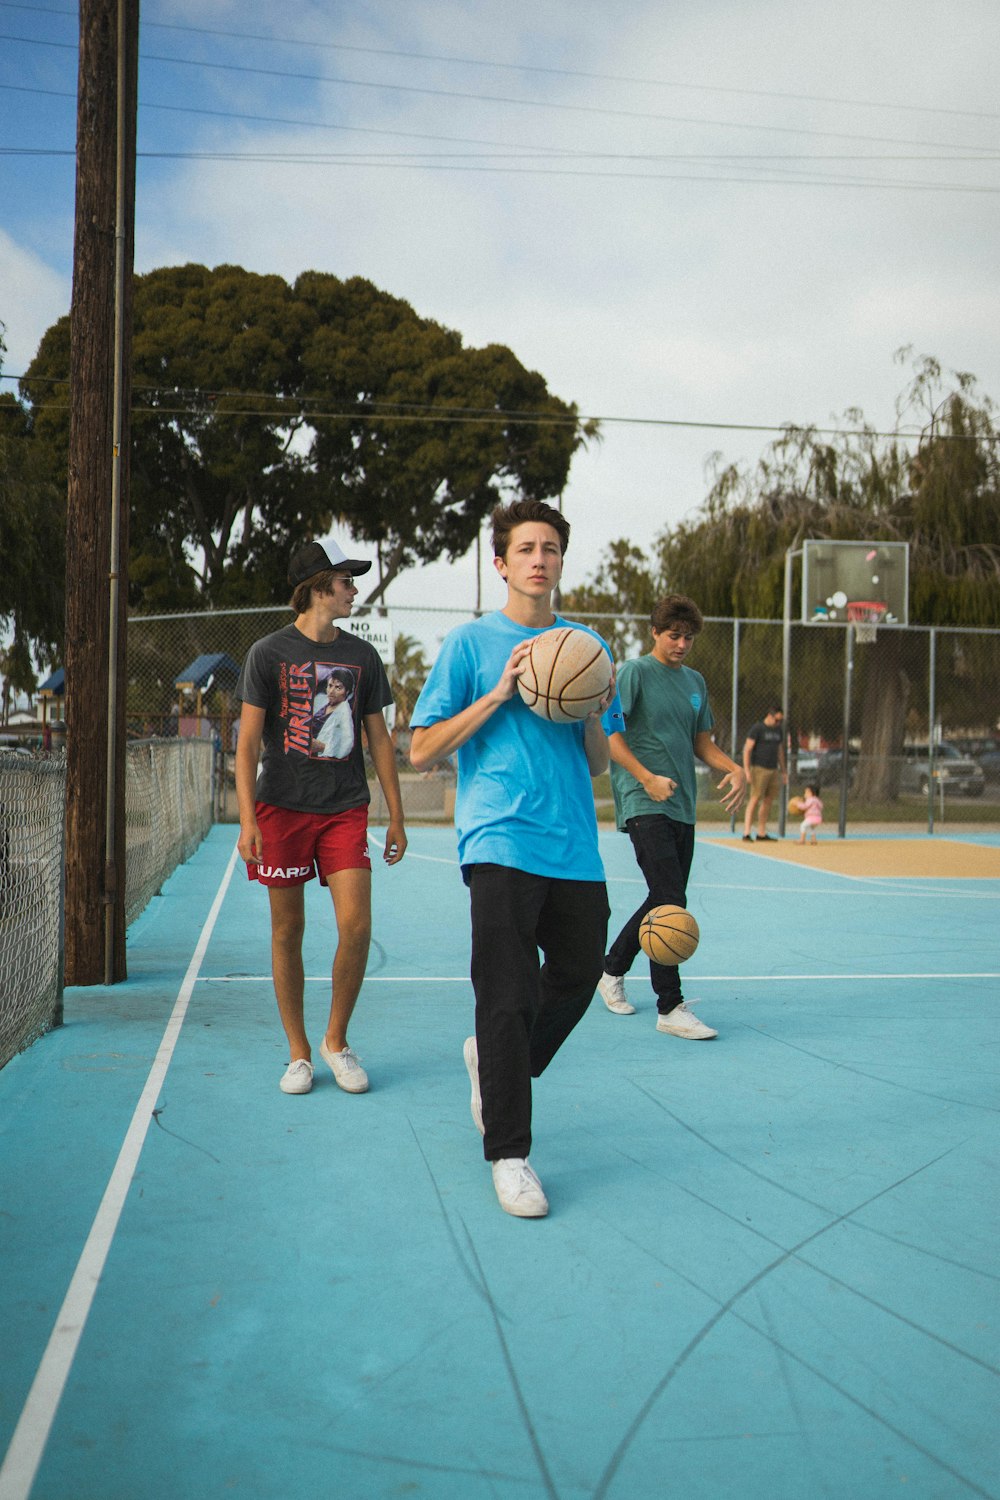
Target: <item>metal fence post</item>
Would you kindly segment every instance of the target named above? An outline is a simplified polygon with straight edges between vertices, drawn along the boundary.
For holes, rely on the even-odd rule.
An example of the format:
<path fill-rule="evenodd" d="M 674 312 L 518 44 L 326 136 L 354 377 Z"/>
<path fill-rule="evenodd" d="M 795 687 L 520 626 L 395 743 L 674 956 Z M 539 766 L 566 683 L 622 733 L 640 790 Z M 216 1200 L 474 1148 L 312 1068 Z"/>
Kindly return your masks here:
<path fill-rule="evenodd" d="M 737 762 L 738 736 L 739 687 L 740 619 L 733 619 L 733 629 L 731 696 L 731 722 L 730 755 L 733 760 Z M 730 815 L 730 831 L 734 832 L 736 825 L 736 812 Z"/>
<path fill-rule="evenodd" d="M 790 549 L 785 552 L 782 627 L 782 733 L 787 755 L 787 739 L 790 711 L 791 618 L 792 596 L 793 559 L 801 553 Z M 778 829 L 779 837 L 785 837 L 788 788 L 787 778 L 783 783 L 779 796 Z"/>
<path fill-rule="evenodd" d="M 847 821 L 847 808 L 850 778 L 850 747 L 849 743 L 851 714 L 854 656 L 855 627 L 850 623 L 846 627 L 845 646 L 845 669 L 840 797 L 838 832 L 840 838 L 845 837 Z"/>
<path fill-rule="evenodd" d="M 936 719 L 936 651 L 937 633 L 936 628 L 932 626 L 929 632 L 928 670 L 929 674 L 928 691 L 928 834 L 933 835 L 935 826 L 934 805 L 935 784 L 934 773 L 935 764 L 934 749 L 934 742 Z"/>

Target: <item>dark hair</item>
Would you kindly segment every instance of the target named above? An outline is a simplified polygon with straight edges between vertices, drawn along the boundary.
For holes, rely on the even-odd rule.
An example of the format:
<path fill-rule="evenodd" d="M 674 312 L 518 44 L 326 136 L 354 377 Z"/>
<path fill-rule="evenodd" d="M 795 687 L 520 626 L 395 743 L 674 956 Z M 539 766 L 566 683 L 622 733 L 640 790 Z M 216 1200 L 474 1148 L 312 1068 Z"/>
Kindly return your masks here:
<path fill-rule="evenodd" d="M 334 578 L 342 573 L 344 569 L 327 569 L 316 573 L 307 580 L 296 585 L 290 602 L 292 610 L 298 615 L 305 613 L 311 606 L 313 593 L 333 593 Z"/>
<path fill-rule="evenodd" d="M 652 610 L 650 617 L 652 628 L 659 632 L 676 625 L 687 626 L 695 635 L 703 629 L 703 617 L 697 605 L 687 596 L 675 593 L 665 596 L 657 601 Z"/>
<path fill-rule="evenodd" d="M 345 689 L 349 698 L 353 694 L 356 684 L 354 675 L 349 669 L 334 667 L 326 676 L 326 682 L 333 680 L 338 681 Z"/>
<path fill-rule="evenodd" d="M 765 717 L 769 714 L 779 714 L 783 716 L 783 707 L 781 703 L 772 702 L 765 708 Z"/>
<path fill-rule="evenodd" d="M 807 794 L 810 793 L 814 796 L 818 796 L 819 788 L 811 784 L 807 784 L 804 789 Z"/>
<path fill-rule="evenodd" d="M 558 534 L 561 554 L 565 553 L 569 543 L 570 526 L 561 512 L 543 501 L 524 499 L 495 507 L 491 515 L 492 531 L 492 544 L 495 558 L 505 558 L 509 543 L 511 531 L 517 526 L 529 522 L 540 522 L 550 525 Z"/>

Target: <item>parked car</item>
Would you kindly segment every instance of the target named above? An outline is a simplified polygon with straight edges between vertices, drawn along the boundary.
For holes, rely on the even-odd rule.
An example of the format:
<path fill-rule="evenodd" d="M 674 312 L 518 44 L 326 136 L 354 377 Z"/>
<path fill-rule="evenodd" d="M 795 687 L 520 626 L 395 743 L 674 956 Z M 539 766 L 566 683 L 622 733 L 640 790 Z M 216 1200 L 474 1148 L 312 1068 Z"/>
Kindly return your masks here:
<path fill-rule="evenodd" d="M 954 745 L 946 742 L 935 746 L 933 774 L 931 768 L 930 751 L 927 745 L 905 745 L 899 785 L 902 792 L 916 792 L 926 797 L 930 784 L 940 786 L 945 793 L 980 797 L 984 791 L 985 778 L 982 766 L 960 752 Z"/>
<path fill-rule="evenodd" d="M 797 753 L 795 761 L 796 768 L 795 773 L 796 779 L 804 783 L 811 784 L 813 780 L 819 773 L 819 768 L 822 752 L 811 750 L 802 750 Z"/>
<path fill-rule="evenodd" d="M 978 754 L 977 760 L 980 767 L 983 772 L 986 783 L 1000 783 L 1000 749 L 995 749 Z"/>
<path fill-rule="evenodd" d="M 983 753 L 1000 751 L 1000 739 L 994 736 L 982 736 L 978 737 L 953 737 L 948 742 L 964 756 L 970 756 L 978 761 Z"/>
<path fill-rule="evenodd" d="M 841 749 L 832 749 L 821 754 L 816 770 L 816 777 L 821 788 L 841 785 L 843 766 L 843 753 Z M 857 769 L 859 753 L 853 749 L 849 752 L 848 767 L 848 787 L 852 785 Z"/>

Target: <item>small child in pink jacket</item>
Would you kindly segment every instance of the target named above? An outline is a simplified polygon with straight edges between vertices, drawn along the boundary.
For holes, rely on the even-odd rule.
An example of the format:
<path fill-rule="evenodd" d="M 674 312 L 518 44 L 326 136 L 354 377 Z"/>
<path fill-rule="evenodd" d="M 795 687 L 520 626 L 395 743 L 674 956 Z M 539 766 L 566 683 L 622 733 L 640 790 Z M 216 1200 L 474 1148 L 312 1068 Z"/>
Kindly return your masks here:
<path fill-rule="evenodd" d="M 809 841 L 807 836 L 811 834 L 811 843 L 818 843 L 817 831 L 822 822 L 823 812 L 823 804 L 816 786 L 807 785 L 801 800 L 803 819 L 798 843 L 803 844 Z"/>

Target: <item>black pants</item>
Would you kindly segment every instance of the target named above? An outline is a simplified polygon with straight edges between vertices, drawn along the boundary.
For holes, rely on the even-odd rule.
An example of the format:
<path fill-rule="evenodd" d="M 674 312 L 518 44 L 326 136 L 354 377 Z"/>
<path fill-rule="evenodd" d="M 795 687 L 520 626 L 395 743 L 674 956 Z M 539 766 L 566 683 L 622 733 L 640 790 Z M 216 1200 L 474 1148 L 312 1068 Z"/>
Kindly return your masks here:
<path fill-rule="evenodd" d="M 668 903 L 686 908 L 686 888 L 694 851 L 694 826 L 657 814 L 634 817 L 626 821 L 626 830 L 631 838 L 637 861 L 647 884 L 648 894 L 618 935 L 605 958 L 604 969 L 607 974 L 623 976 L 627 973 L 640 950 L 639 931 L 642 919 L 651 907 Z M 677 966 L 665 966 L 650 961 L 650 976 L 659 1014 L 665 1014 L 681 1003 L 683 995 Z"/>
<path fill-rule="evenodd" d="M 601 974 L 610 911 L 605 883 L 547 878 L 492 864 L 467 865 L 464 874 L 471 893 L 472 949 L 471 973 L 476 999 L 475 1018 L 484 1129 L 484 1154 L 487 1160 L 528 1156 L 531 1144 L 531 1078 L 539 1077 L 586 1011 Z"/>

